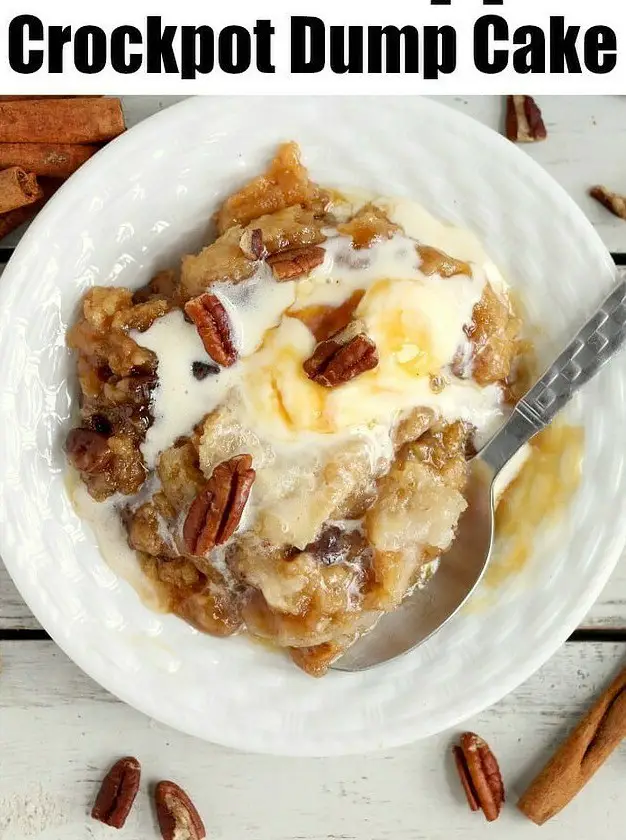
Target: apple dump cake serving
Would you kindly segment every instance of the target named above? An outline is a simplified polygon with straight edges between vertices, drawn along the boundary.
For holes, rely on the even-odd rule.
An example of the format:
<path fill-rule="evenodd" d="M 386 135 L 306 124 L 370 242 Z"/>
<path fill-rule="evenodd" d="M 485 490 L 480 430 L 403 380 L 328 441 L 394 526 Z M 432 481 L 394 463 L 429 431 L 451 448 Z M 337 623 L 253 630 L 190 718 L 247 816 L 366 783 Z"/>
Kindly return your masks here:
<path fill-rule="evenodd" d="M 418 206 L 403 200 L 356 200 L 323 190 L 310 180 L 294 143 L 282 146 L 266 172 L 226 199 L 214 218 L 218 237 L 197 255 L 184 257 L 179 271 L 164 271 L 139 290 L 95 286 L 84 296 L 80 316 L 69 332 L 68 344 L 76 353 L 81 396 L 79 425 L 68 433 L 67 459 L 80 476 L 77 509 L 91 520 L 99 539 L 132 556 L 159 603 L 202 631 L 221 637 L 244 631 L 288 650 L 295 664 L 317 677 L 357 638 L 431 575 L 452 541 L 463 509 L 468 456 L 501 424 L 513 391 L 523 347 L 519 323 L 499 272 L 470 235 L 435 221 Z"/>

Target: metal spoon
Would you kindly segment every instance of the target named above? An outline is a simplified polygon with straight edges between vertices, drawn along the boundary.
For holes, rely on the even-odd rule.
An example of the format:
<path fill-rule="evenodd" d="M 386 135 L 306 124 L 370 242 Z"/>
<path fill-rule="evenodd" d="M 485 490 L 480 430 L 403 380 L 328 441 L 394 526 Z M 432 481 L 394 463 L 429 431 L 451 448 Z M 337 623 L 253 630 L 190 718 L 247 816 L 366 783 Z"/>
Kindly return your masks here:
<path fill-rule="evenodd" d="M 418 589 L 395 611 L 384 614 L 373 630 L 361 637 L 332 667 L 337 671 L 358 671 L 370 668 L 413 650 L 445 625 L 467 601 L 482 578 L 490 557 L 494 533 L 494 482 L 504 466 L 522 446 L 548 425 L 575 393 L 598 372 L 626 341 L 626 281 L 622 281 L 587 322 L 541 378 L 518 403 L 502 428 L 471 462 L 467 496 L 468 506 L 460 519 L 456 538 L 450 550 L 442 557 L 436 574 L 422 589 Z"/>

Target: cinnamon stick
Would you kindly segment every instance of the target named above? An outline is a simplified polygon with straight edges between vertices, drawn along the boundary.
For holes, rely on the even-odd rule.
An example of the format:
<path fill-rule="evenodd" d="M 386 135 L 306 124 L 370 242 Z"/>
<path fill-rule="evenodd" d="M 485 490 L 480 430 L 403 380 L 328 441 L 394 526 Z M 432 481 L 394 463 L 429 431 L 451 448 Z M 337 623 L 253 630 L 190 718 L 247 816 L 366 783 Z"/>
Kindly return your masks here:
<path fill-rule="evenodd" d="M 28 95 L 2 95 L 0 98 L 0 102 L 11 101 L 20 101 L 40 99 L 53 98 L 45 95 L 38 96 Z"/>
<path fill-rule="evenodd" d="M 67 178 L 100 149 L 98 145 L 82 145 L 31 143 L 0 143 L 0 169 L 13 166 L 18 166 L 38 176 L 62 178 Z"/>
<path fill-rule="evenodd" d="M 45 99 L 53 99 L 57 98 L 62 99 L 85 98 L 100 98 L 101 95 L 93 96 L 78 97 L 75 95 L 0 95 L 0 102 L 9 101 L 19 101 Z"/>
<path fill-rule="evenodd" d="M 43 192 L 35 175 L 15 166 L 0 172 L 0 215 L 34 203 L 43 197 Z"/>
<path fill-rule="evenodd" d="M 27 222 L 31 221 L 62 184 L 62 181 L 49 179 L 41 183 L 43 195 L 39 200 L 34 203 L 0 215 L 0 241 Z"/>
<path fill-rule="evenodd" d="M 615 749 L 626 735 L 626 668 L 600 697 L 520 798 L 517 807 L 534 823 L 541 825 L 557 814 L 577 795 Z"/>
<path fill-rule="evenodd" d="M 45 143 L 90 144 L 105 142 L 114 138 L 126 130 L 120 100 L 116 98 L 91 98 L 83 97 L 70 99 L 43 99 L 10 101 L 0 102 L 0 143 Z"/>

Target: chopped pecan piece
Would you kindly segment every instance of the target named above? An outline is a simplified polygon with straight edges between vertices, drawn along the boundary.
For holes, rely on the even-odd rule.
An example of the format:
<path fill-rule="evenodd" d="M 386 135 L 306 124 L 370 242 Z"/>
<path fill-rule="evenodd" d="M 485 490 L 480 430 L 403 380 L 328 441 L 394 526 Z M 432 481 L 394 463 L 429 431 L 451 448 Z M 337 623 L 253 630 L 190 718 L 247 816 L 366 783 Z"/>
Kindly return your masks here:
<path fill-rule="evenodd" d="M 361 374 L 376 367 L 378 363 L 378 353 L 375 343 L 366 334 L 362 322 L 355 320 L 343 330 L 317 345 L 314 353 L 303 365 L 305 372 L 310 379 L 326 387 L 335 387 L 351 380 Z"/>
<path fill-rule="evenodd" d="M 602 185 L 598 185 L 590 189 L 590 195 L 616 216 L 626 221 L 626 196 L 621 195 L 611 191 Z"/>
<path fill-rule="evenodd" d="M 280 252 L 268 258 L 267 262 L 271 267 L 275 278 L 279 281 L 285 281 L 294 279 L 308 273 L 316 267 L 323 263 L 325 255 L 324 249 L 318 246 L 309 246 L 293 249 Z"/>
<path fill-rule="evenodd" d="M 117 761 L 111 768 L 103 780 L 91 813 L 92 818 L 108 826 L 119 829 L 123 827 L 131 810 L 139 788 L 141 772 L 140 762 L 135 757 L 125 757 Z"/>
<path fill-rule="evenodd" d="M 498 817 L 505 799 L 505 791 L 498 763 L 490 748 L 484 740 L 474 733 L 464 733 L 460 740 L 460 746 L 453 747 L 453 752 L 457 770 L 471 810 L 476 812 L 480 807 L 488 821 L 495 821 Z"/>
<path fill-rule="evenodd" d="M 161 781 L 156 786 L 154 795 L 158 822 L 163 840 L 204 840 L 207 832 L 196 808 L 186 793 L 178 785 L 171 781 Z"/>
<path fill-rule="evenodd" d="M 506 136 L 511 141 L 524 143 L 540 141 L 547 139 L 547 131 L 542 116 L 541 111 L 533 98 L 525 95 L 515 95 L 507 97 L 506 129 Z"/>
<path fill-rule="evenodd" d="M 219 298 L 213 294 L 208 292 L 187 302 L 185 306 L 185 312 L 191 318 L 197 329 L 207 353 L 219 364 L 225 367 L 231 367 L 237 360 L 237 351 L 233 343 L 229 316 Z"/>
<path fill-rule="evenodd" d="M 183 537 L 186 549 L 191 554 L 197 556 L 206 556 L 214 547 L 227 541 L 235 531 L 241 519 L 256 474 L 252 466 L 252 457 L 248 455 L 240 455 L 218 465 L 213 472 L 207 484 L 199 493 L 190 506 L 183 528 Z"/>
<path fill-rule="evenodd" d="M 66 440 L 66 449 L 68 457 L 73 466 L 81 472 L 92 474 L 102 472 L 111 461 L 112 455 L 106 435 L 86 428 L 75 428 L 70 431 Z"/>
<path fill-rule="evenodd" d="M 260 260 L 267 256 L 267 250 L 264 245 L 263 240 L 263 231 L 259 228 L 250 229 L 246 228 L 243 233 L 240 240 L 240 248 L 249 260 Z"/>

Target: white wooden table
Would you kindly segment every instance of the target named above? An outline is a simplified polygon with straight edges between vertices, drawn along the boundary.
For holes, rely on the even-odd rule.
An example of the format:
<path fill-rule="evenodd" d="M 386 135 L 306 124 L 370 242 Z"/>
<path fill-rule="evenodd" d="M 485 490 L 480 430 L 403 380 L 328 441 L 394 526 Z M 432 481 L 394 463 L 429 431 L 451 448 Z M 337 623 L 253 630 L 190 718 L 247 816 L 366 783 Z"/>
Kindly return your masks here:
<path fill-rule="evenodd" d="M 145 781 L 173 778 L 187 789 L 205 817 L 209 837 L 230 840 L 352 840 L 447 840 L 488 837 L 531 838 L 537 829 L 509 806 L 493 827 L 467 808 L 452 770 L 449 753 L 453 732 L 393 752 L 354 758 L 319 760 L 288 760 L 238 754 L 194 740 L 154 722 L 116 700 L 85 676 L 48 638 L 21 599 L 0 562 L 0 645 L 3 661 L 0 677 L 0 840 L 77 840 L 115 836 L 114 832 L 88 819 L 87 813 L 104 769 L 121 754 L 136 754 L 143 763 Z M 535 676 L 505 699 L 467 724 L 491 743 L 501 763 L 511 803 L 592 698 L 626 659 L 626 563 L 622 563 L 576 634 Z M 618 262 L 626 263 L 626 223 L 615 218 L 586 196 L 588 186 L 599 182 L 626 193 L 626 104 L 622 97 L 545 97 L 540 101 L 550 136 L 548 142 L 527 148 L 581 205 Z M 540 830 L 546 840 L 625 837 L 623 796 L 626 749 L 620 749 L 568 809 Z M 502 123 L 502 99 L 495 97 L 441 98 L 444 102 L 496 128 Z M 146 796 L 141 796 L 121 837 L 142 840 L 158 836 Z M 176 98 L 128 97 L 124 103 L 130 125 L 175 102 Z M 7 260 L 14 239 L 0 245 L 0 259 Z"/>

